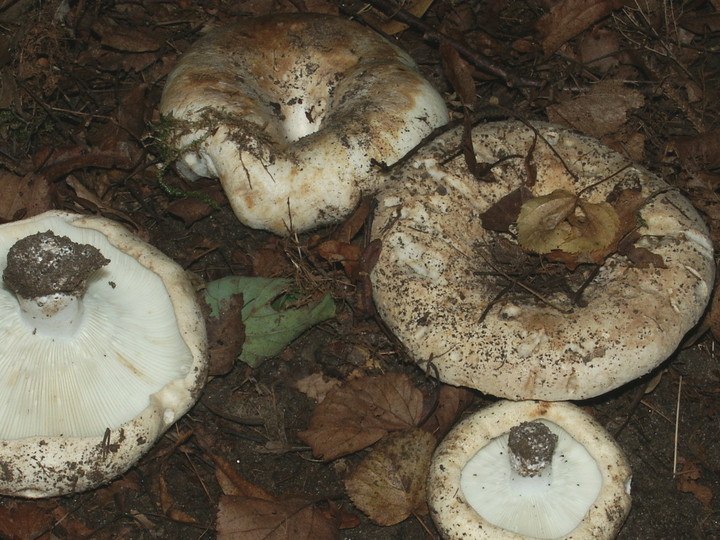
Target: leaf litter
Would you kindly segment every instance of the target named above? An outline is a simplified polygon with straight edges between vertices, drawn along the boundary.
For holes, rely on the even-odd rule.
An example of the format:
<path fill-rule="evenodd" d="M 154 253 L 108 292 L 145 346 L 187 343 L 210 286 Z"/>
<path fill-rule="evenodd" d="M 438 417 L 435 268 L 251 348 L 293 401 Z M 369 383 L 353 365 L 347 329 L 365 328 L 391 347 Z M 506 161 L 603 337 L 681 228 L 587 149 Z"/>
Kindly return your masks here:
<path fill-rule="evenodd" d="M 184 195 L 197 189 L 170 172 L 165 179 L 173 194 L 157 187 L 156 150 L 144 135 L 149 122 L 157 119 L 156 107 L 163 81 L 179 54 L 206 28 L 234 20 L 238 15 L 307 9 L 338 13 L 337 3 L 320 0 L 286 1 L 247 0 L 231 7 L 222 3 L 104 3 L 102 9 L 56 0 L 42 3 L 12 2 L 0 9 L 3 25 L 0 46 L 0 201 L 0 218 L 8 221 L 53 208 L 106 214 L 126 224 L 207 282 L 231 275 L 314 280 L 331 290 L 336 301 L 336 318 L 294 341 L 278 356 L 253 368 L 234 361 L 234 351 L 206 391 L 210 397 L 218 387 L 229 388 L 221 405 L 248 398 L 255 388 L 268 389 L 278 408 L 291 407 L 284 430 L 292 443 L 297 432 L 310 431 L 313 404 L 294 384 L 313 372 L 343 385 L 403 369 L 411 382 L 396 381 L 408 400 L 410 386 L 420 392 L 421 406 L 382 427 L 383 435 L 371 446 L 318 465 L 308 449 L 261 455 L 250 441 L 259 434 L 258 426 L 240 426 L 202 407 L 196 407 L 133 472 L 104 488 L 65 500 L 34 501 L 0 500 L 0 538 L 208 538 L 260 523 L 267 539 L 281 533 L 263 515 L 270 505 L 245 513 L 243 498 L 278 504 L 281 528 L 299 514 L 299 521 L 290 525 L 298 535 L 337 538 L 339 527 L 353 527 L 341 536 L 357 540 L 432 537 L 413 518 L 388 527 L 372 527 L 342 493 L 344 486 L 317 479 L 318 471 L 333 472 L 344 481 L 371 454 L 388 476 L 403 477 L 381 451 L 389 439 L 424 430 L 442 435 L 475 395 L 466 396 L 444 385 L 423 393 L 428 384 L 402 362 L 403 352 L 373 324 L 369 285 L 363 278 L 379 246 L 369 249 L 362 230 L 368 212 L 342 226 L 285 242 L 239 227 L 221 196 L 217 207 L 186 204 Z M 618 150 L 643 159 L 686 192 L 706 214 L 715 238 L 720 240 L 716 130 L 718 116 L 717 3 L 701 2 L 681 6 L 664 2 L 617 2 L 594 0 L 519 3 L 419 2 L 401 5 L 427 13 L 418 21 L 395 3 L 374 0 L 374 17 L 397 38 L 449 98 L 452 94 L 440 69 L 439 43 L 445 42 L 446 76 L 455 74 L 461 95 L 449 99 L 454 115 L 462 116 L 473 102 L 499 104 L 529 118 L 549 117 L 587 133 L 597 133 Z M 667 482 L 665 458 L 673 443 L 672 429 L 651 411 L 630 406 L 627 392 L 592 403 L 597 417 L 609 425 L 618 417 L 631 418 L 619 439 L 633 461 L 638 498 L 619 540 L 648 535 L 712 537 L 720 535 L 720 525 L 711 511 L 719 485 L 720 454 L 700 436 L 718 423 L 720 376 L 710 353 L 681 351 L 679 367 L 696 390 L 683 406 L 685 435 L 678 441 L 691 466 L 674 482 Z M 217 471 L 222 468 L 213 456 L 240 466 L 255 488 L 233 491 Z M 642 252 L 633 253 L 633 231 L 617 243 L 617 249 L 638 264 L 662 264 Z M 240 322 L 229 320 L 215 342 L 237 347 L 242 339 Z M 674 403 L 670 377 L 665 377 L 654 394 Z M 411 491 L 399 494 L 405 509 L 420 514 Z M 157 474 L 162 460 L 164 485 L 139 480 Z M 185 523 L 169 518 L 177 509 L 199 522 Z M 610 201 L 623 224 L 633 221 L 617 202 Z M 317 400 L 333 392 L 307 381 Z M 577 253 L 560 257 L 561 266 L 579 262 Z M 375 397 L 368 401 L 382 411 L 390 406 Z M 512 202 L 516 218 L 527 196 Z M 361 359 L 337 351 L 364 350 Z M 539 255 L 526 253 L 520 261 L 533 263 Z M 202 426 L 209 432 L 207 445 L 198 434 Z M 366 421 L 371 431 L 386 421 Z M 509 248 L 496 259 L 516 257 Z M 662 516 L 652 512 L 654 504 L 666 509 Z M 351 418 L 339 406 L 339 418 Z M 366 12 L 353 15 L 362 22 Z"/>

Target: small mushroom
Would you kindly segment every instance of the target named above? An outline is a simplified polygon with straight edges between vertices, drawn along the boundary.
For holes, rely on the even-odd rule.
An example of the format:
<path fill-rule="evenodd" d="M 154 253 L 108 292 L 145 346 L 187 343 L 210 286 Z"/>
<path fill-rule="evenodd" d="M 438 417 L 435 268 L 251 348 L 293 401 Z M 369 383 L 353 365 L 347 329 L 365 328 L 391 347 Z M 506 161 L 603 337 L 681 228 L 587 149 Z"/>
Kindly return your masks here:
<path fill-rule="evenodd" d="M 428 479 L 428 498 L 432 516 L 444 540 L 477 539 L 507 540 L 534 539 L 599 540 L 615 538 L 629 511 L 631 471 L 622 451 L 601 426 L 584 411 L 567 402 L 501 401 L 467 417 L 454 427 L 436 449 Z"/>
<path fill-rule="evenodd" d="M 53 211 L 0 227 L 0 267 L 4 281 L 0 293 L 0 494 L 36 498 L 72 493 L 94 488 L 127 471 L 155 442 L 161 434 L 193 405 L 204 383 L 206 372 L 206 342 L 204 322 L 186 273 L 176 263 L 111 220 Z"/>
<path fill-rule="evenodd" d="M 476 178 L 464 163 L 462 130 L 453 130 L 436 139 L 396 172 L 378 195 L 372 234 L 383 246 L 370 277 L 378 313 L 418 363 L 447 383 L 474 388 L 495 396 L 511 399 L 576 400 L 600 395 L 644 375 L 668 358 L 702 315 L 714 282 L 713 247 L 705 224 L 690 202 L 658 177 L 591 138 L 551 124 L 508 121 L 477 126 L 471 134 L 478 163 L 490 165 L 486 178 Z M 644 202 L 631 218 L 637 237 L 632 245 L 647 256 L 643 265 L 616 251 L 608 256 L 593 275 L 589 267 L 564 273 L 567 290 L 523 288 L 520 277 L 529 265 L 522 266 L 514 277 L 503 272 L 502 259 L 519 251 L 513 231 L 496 232 L 484 228 L 480 217 L 500 200 L 523 187 L 533 196 L 544 196 L 560 190 L 580 194 L 590 203 L 602 203 L 617 192 L 635 191 Z M 580 303 L 566 290 L 582 291 Z"/>
<path fill-rule="evenodd" d="M 185 178 L 218 177 L 237 217 L 249 226 L 284 235 L 299 232 L 343 219 L 358 203 L 362 195 L 376 191 L 385 180 L 380 168 L 395 163 L 435 128 L 446 123 L 449 117 L 442 97 L 421 74 L 409 55 L 371 30 L 340 17 L 307 13 L 258 17 L 212 31 L 197 41 L 183 56 L 167 79 L 159 109 L 171 131 L 166 143 L 181 153 L 177 168 Z"/>

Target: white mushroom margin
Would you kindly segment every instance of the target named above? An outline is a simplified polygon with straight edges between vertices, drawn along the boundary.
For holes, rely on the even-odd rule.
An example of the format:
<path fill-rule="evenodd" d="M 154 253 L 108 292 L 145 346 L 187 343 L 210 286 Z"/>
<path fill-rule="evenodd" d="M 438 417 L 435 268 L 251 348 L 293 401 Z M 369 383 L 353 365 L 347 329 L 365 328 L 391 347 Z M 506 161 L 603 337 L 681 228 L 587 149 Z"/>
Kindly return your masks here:
<path fill-rule="evenodd" d="M 560 127 L 535 122 L 532 128 L 514 120 L 477 126 L 472 132 L 478 163 L 495 164 L 489 181 L 480 181 L 468 172 L 461 151 L 461 130 L 454 130 L 438 138 L 396 173 L 378 196 L 372 236 L 382 242 L 381 254 L 371 273 L 375 301 L 379 314 L 419 364 L 448 384 L 472 387 L 495 396 L 513 399 L 576 400 L 599 395 L 649 372 L 674 351 L 687 331 L 697 323 L 705 307 L 714 282 L 713 248 L 704 222 L 686 198 L 655 175 L 590 138 Z M 532 165 L 538 169 L 532 195 L 545 195 L 559 188 L 575 193 L 591 185 L 583 194 L 590 202 L 603 201 L 614 188 L 637 188 L 648 201 L 640 212 L 640 239 L 635 243 L 662 257 L 665 267 L 639 268 L 618 254 L 610 256 L 582 295 L 587 306 L 573 306 L 564 295 L 548 294 L 547 299 L 571 312 L 564 314 L 529 295 L 498 295 L 506 283 L 487 262 L 498 242 L 512 240 L 484 230 L 479 216 L 506 194 L 522 186 Z M 499 296 L 482 322 L 480 314 Z M 570 174 L 554 152 L 558 153 L 577 178 Z M 529 158 L 536 131 L 539 135 Z"/>
<path fill-rule="evenodd" d="M 392 165 L 438 126 L 447 123 L 448 115 L 444 100 L 420 72 L 410 56 L 372 30 L 340 17 L 308 13 L 258 17 L 212 31 L 192 45 L 169 75 L 159 110 L 169 121 L 171 136 L 167 142 L 181 152 L 177 168 L 187 179 L 202 176 L 219 178 L 238 219 L 250 227 L 265 229 L 281 235 L 300 232 L 340 220 L 352 211 L 363 195 L 375 192 L 383 183 L 382 165 Z"/>
<path fill-rule="evenodd" d="M 444 540 L 476 539 L 501 540 L 541 539 L 584 540 L 601 540 L 615 538 L 631 507 L 630 490 L 631 472 L 623 452 L 601 426 L 580 408 L 565 402 L 501 401 L 467 417 L 455 426 L 436 449 L 428 478 L 428 500 L 432 516 Z M 550 476 L 532 479 L 541 481 L 534 485 L 516 481 L 511 471 L 507 445 L 508 432 L 521 422 L 540 421 L 560 437 L 552 459 Z"/>
<path fill-rule="evenodd" d="M 206 338 L 204 322 L 186 273 L 175 262 L 116 223 L 103 218 L 53 211 L 25 220 L 0 226 L 0 271 L 5 267 L 7 251 L 17 240 L 48 229 L 75 242 L 94 245 L 111 262 L 91 277 L 82 303 L 82 321 L 67 337 L 60 334 L 44 335 L 21 321 L 17 299 L 9 288 L 0 289 L 0 494 L 29 497 L 44 497 L 86 490 L 101 485 L 124 472 L 154 444 L 161 434 L 193 405 L 206 379 Z"/>

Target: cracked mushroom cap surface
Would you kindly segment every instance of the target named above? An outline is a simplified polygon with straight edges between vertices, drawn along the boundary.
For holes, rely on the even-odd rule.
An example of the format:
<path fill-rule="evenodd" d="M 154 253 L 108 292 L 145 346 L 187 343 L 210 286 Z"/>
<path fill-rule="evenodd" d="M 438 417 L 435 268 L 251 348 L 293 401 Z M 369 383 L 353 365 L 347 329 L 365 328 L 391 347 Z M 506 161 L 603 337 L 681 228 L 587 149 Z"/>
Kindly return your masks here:
<path fill-rule="evenodd" d="M 227 27 L 215 29 L 201 38 L 183 55 L 168 78 L 159 108 L 170 134 L 165 142 L 179 152 L 178 169 L 186 178 L 218 177 L 237 217 L 246 225 L 283 235 L 306 230 L 343 219 L 356 206 L 363 194 L 375 192 L 385 180 L 380 166 L 394 163 L 437 127 L 446 123 L 449 117 L 442 97 L 422 75 L 409 55 L 372 30 L 340 17 L 308 13 L 256 17 Z"/>
<path fill-rule="evenodd" d="M 651 371 L 672 354 L 688 330 L 697 323 L 707 303 L 714 280 L 713 248 L 704 222 L 688 200 L 661 179 L 593 139 L 551 124 L 505 121 L 476 126 L 472 135 L 477 162 L 492 165 L 488 181 L 479 180 L 469 173 L 461 152 L 461 130 L 454 130 L 442 135 L 409 160 L 378 195 L 372 234 L 383 246 L 370 276 L 378 313 L 418 364 L 447 383 L 474 388 L 492 395 L 509 399 L 576 400 L 601 395 Z M 610 254 L 593 277 L 582 266 L 567 276 L 574 291 L 583 288 L 582 303 L 573 302 L 572 295 L 552 290 L 534 296 L 521 287 L 512 287 L 501 267 L 505 246 L 517 247 L 513 232 L 497 233 L 484 229 L 480 216 L 503 197 L 525 184 L 534 196 L 547 195 L 559 189 L 580 193 L 591 202 L 604 202 L 614 190 L 637 189 L 645 201 L 638 214 L 635 246 L 663 263 L 640 266 L 619 253 Z M 535 183 L 527 185 L 528 174 Z"/>
<path fill-rule="evenodd" d="M 88 278 L 82 298 L 72 298 L 80 307 L 55 321 L 53 311 L 36 311 L 24 320 L 17 296 L 4 282 L 0 290 L 0 494 L 36 498 L 79 492 L 102 485 L 128 470 L 178 418 L 192 406 L 205 383 L 207 346 L 204 322 L 194 291 L 183 269 L 175 262 L 116 223 L 104 218 L 54 211 L 0 226 L 0 270 L 7 267 L 8 251 L 17 241 L 47 230 L 81 245 L 93 245 L 108 262 Z M 45 297 L 39 304 L 46 308 Z"/>
<path fill-rule="evenodd" d="M 606 431 L 588 414 L 576 406 L 566 402 L 501 401 L 468 416 L 456 425 L 441 442 L 435 452 L 428 477 L 427 492 L 431 514 L 444 540 L 478 539 L 501 540 L 547 539 L 568 540 L 608 540 L 616 536 L 629 512 L 631 504 L 630 491 L 631 471 L 623 452 Z M 541 421 L 558 438 L 549 473 L 536 479 L 522 479 L 513 475 L 509 462 L 508 435 L 519 423 Z"/>

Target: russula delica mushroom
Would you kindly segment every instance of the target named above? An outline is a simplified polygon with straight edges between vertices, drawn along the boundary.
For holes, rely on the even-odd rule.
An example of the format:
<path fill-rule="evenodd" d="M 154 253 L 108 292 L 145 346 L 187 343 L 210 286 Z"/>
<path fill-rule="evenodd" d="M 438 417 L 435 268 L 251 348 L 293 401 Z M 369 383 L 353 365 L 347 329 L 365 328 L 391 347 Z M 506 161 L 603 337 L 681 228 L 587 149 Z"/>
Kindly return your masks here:
<path fill-rule="evenodd" d="M 587 413 L 567 402 L 501 401 L 465 418 L 452 429 L 435 451 L 428 478 L 428 498 L 431 514 L 444 540 L 476 539 L 507 540 L 535 539 L 600 540 L 615 538 L 629 511 L 631 471 L 622 451 L 602 427 Z"/>
<path fill-rule="evenodd" d="M 380 166 L 393 164 L 434 129 L 449 120 L 444 100 L 422 75 L 408 54 L 371 30 L 339 17 L 307 13 L 258 17 L 212 31 L 197 41 L 182 57 L 166 81 L 159 112 L 168 120 L 171 135 L 166 142 L 179 150 L 178 170 L 187 178 L 218 177 L 236 215 L 246 225 L 284 235 L 340 220 L 354 208 L 363 194 L 375 192 L 385 179 Z"/>
<path fill-rule="evenodd" d="M 575 400 L 597 396 L 649 372 L 669 356 L 704 311 L 714 280 L 713 250 L 705 224 L 690 203 L 661 179 L 592 139 L 560 127 L 538 122 L 531 127 L 515 121 L 489 123 L 474 128 L 472 137 L 478 164 L 492 164 L 490 181 L 479 180 L 469 173 L 462 155 L 460 130 L 451 131 L 435 140 L 395 173 L 378 196 L 372 236 L 382 241 L 382 251 L 371 273 L 375 302 L 380 315 L 418 363 L 447 383 L 475 388 L 492 395 L 512 399 Z M 537 171 L 529 190 L 537 197 L 559 189 L 582 194 L 591 202 L 605 201 L 610 193 L 624 188 L 639 190 L 646 203 L 639 210 L 636 246 L 660 258 L 662 264 L 637 265 L 621 254 L 610 254 L 590 281 L 582 272 L 567 273 L 576 290 L 584 286 L 581 305 L 573 302 L 571 295 L 545 291 L 543 301 L 510 283 L 498 270 L 496 248 L 515 243 L 512 233 L 496 233 L 484 229 L 480 217 L 501 198 L 525 184 L 533 166 Z"/>
<path fill-rule="evenodd" d="M 104 218 L 54 211 L 0 226 L 0 269 L 4 275 L 0 293 L 0 494 L 35 498 L 72 493 L 94 488 L 127 471 L 195 401 L 206 378 L 206 339 L 204 322 L 191 286 L 182 268 L 155 248 L 135 237 L 122 226 Z"/>

